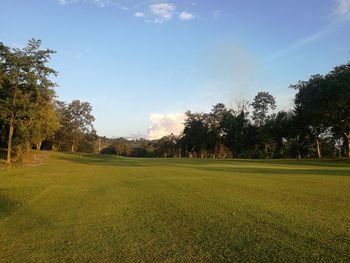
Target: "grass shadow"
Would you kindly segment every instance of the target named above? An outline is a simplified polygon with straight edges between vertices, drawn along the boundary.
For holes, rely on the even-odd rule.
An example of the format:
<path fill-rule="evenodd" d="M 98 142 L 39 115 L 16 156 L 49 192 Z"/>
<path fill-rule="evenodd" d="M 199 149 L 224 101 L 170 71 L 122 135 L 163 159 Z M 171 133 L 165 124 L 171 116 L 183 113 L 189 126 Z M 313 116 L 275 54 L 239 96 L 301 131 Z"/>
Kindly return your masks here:
<path fill-rule="evenodd" d="M 13 212 L 19 207 L 17 202 L 16 202 L 8 197 L 2 192 L 5 190 L 1 189 L 0 190 L 0 219 L 7 216 Z"/>
<path fill-rule="evenodd" d="M 138 158 L 122 157 L 111 155 L 89 154 L 68 154 L 55 156 L 54 159 L 67 161 L 83 165 L 129 167 L 183 167 L 210 172 L 235 173 L 250 174 L 299 175 L 315 175 L 338 176 L 350 176 L 350 162 L 347 160 L 299 160 L 295 159 L 263 160 L 227 159 L 191 159 L 187 158 L 177 159 L 147 158 Z M 274 166 L 272 167 L 263 167 L 265 166 Z"/>
<path fill-rule="evenodd" d="M 70 154 L 67 156 L 59 156 L 53 157 L 57 160 L 60 160 L 72 162 L 77 164 L 88 165 L 108 166 L 131 167 L 138 167 L 153 166 L 156 165 L 152 162 L 145 162 L 146 159 L 142 160 L 138 158 L 131 158 L 112 156 L 90 154 L 92 155 L 84 154 Z"/>
<path fill-rule="evenodd" d="M 299 169 L 277 168 L 279 167 L 273 168 L 269 168 L 259 167 L 255 168 L 243 167 L 193 167 L 193 169 L 201 170 L 206 171 L 227 173 L 254 174 L 258 174 L 281 175 L 314 175 L 337 176 L 350 176 L 350 170 L 344 169 L 333 170 L 319 169 L 305 169 L 301 168 Z"/>

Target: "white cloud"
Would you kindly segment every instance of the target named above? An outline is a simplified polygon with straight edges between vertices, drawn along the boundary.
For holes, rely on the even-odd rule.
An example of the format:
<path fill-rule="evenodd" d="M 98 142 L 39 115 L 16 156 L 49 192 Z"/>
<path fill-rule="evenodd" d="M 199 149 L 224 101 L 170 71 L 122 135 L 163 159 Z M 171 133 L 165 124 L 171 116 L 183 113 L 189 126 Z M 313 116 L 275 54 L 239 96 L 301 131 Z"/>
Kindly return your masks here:
<path fill-rule="evenodd" d="M 144 17 L 145 15 L 145 13 L 141 12 L 137 12 L 133 15 L 136 17 Z"/>
<path fill-rule="evenodd" d="M 350 0 L 336 0 L 336 6 L 334 12 L 335 15 L 340 16 L 345 16 L 350 14 Z"/>
<path fill-rule="evenodd" d="M 99 7 L 104 7 L 112 5 L 116 5 L 118 3 L 114 0 L 58 0 L 58 3 L 61 5 L 66 5 L 80 2 L 91 3 L 92 3 L 98 6 Z"/>
<path fill-rule="evenodd" d="M 164 21 L 171 20 L 173 16 L 173 13 L 175 9 L 176 8 L 174 4 L 166 3 L 161 3 L 157 4 L 153 4 L 149 6 L 151 13 L 157 16 L 156 20 L 155 18 L 155 22 L 157 21 L 159 22 Z"/>
<path fill-rule="evenodd" d="M 153 140 L 162 138 L 163 136 L 170 135 L 172 132 L 174 135 L 178 135 L 183 131 L 184 125 L 185 115 L 181 113 L 177 113 L 161 114 L 153 113 L 150 115 L 150 119 L 152 123 L 152 125 L 149 130 L 148 135 L 148 139 Z"/>
<path fill-rule="evenodd" d="M 180 12 L 181 13 L 176 12 L 176 6 L 174 3 L 164 2 L 158 2 L 162 0 L 158 0 L 99 0 L 56 0 L 59 4 L 63 6 L 72 4 L 76 3 L 85 4 L 92 4 L 98 7 L 116 7 L 124 11 L 132 11 L 131 13 L 134 17 L 143 18 L 146 23 L 163 23 L 172 20 L 173 17 L 177 16 L 179 20 L 186 21 L 191 20 L 196 17 L 192 13 L 184 11 Z M 193 2 L 191 6 L 196 6 Z"/>
<path fill-rule="evenodd" d="M 191 20 L 195 18 L 193 14 L 188 12 L 181 12 L 178 17 L 180 20 L 186 21 Z"/>

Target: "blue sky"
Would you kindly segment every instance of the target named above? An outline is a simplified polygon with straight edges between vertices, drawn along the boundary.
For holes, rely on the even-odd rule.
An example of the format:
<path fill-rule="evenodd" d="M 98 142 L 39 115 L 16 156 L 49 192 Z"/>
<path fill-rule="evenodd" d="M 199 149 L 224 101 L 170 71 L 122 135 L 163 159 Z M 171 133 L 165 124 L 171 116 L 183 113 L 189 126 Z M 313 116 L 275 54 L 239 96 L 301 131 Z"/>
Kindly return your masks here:
<path fill-rule="evenodd" d="M 109 136 L 138 136 L 156 138 L 170 132 L 179 132 L 184 112 L 188 109 L 195 111 L 209 111 L 218 101 L 233 107 L 236 100 L 251 100 L 258 91 L 267 90 L 276 97 L 279 109 L 289 109 L 294 93 L 288 86 L 317 73 L 326 73 L 335 66 L 350 61 L 350 0 L 264 0 L 202 0 L 192 1 L 176 0 L 170 1 L 152 0 L 0 0 L 0 41 L 14 47 L 21 47 L 32 37 L 43 40 L 43 46 L 57 51 L 52 60 L 52 66 L 60 72 L 55 81 L 59 85 L 56 90 L 60 100 L 68 101 L 78 99 L 91 102 L 96 119 L 95 126 L 99 134 Z"/>

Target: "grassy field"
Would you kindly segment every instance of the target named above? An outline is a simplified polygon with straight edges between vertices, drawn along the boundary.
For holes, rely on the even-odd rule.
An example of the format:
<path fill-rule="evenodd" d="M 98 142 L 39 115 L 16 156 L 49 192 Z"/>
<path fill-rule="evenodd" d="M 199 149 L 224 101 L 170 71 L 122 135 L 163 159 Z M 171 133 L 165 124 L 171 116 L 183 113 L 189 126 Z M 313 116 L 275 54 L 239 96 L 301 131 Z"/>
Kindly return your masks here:
<path fill-rule="evenodd" d="M 275 261 L 280 262 L 310 261 L 325 262 L 350 262 L 350 163 L 337 161 L 268 160 L 261 161 L 233 160 L 145 159 L 120 158 L 111 156 L 52 153 L 46 164 L 36 167 L 18 168 L 0 172 L 0 262 L 202 262 L 234 262 L 238 261 L 253 262 Z"/>

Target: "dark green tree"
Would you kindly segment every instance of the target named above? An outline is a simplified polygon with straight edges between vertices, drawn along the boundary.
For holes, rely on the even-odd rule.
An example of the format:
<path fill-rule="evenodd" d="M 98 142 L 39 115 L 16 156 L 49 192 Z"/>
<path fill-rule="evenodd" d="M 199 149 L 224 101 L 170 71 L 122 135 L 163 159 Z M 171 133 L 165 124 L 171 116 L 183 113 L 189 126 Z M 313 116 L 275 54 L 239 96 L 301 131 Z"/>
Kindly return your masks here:
<path fill-rule="evenodd" d="M 212 149 L 214 159 L 218 154 L 220 147 L 222 143 L 222 139 L 223 131 L 221 126 L 223 119 L 225 115 L 228 111 L 223 103 L 219 103 L 215 105 L 214 105 L 211 111 L 208 115 L 209 133 L 210 138 L 209 142 L 212 142 L 208 146 Z"/>
<path fill-rule="evenodd" d="M 325 116 L 324 105 L 328 99 L 324 92 L 324 77 L 320 75 L 314 75 L 307 81 L 301 81 L 297 84 L 291 86 L 298 91 L 295 97 L 294 104 L 295 102 L 295 113 L 298 117 L 299 123 L 303 126 L 302 129 L 309 132 L 310 136 L 314 139 L 318 158 L 322 158 L 321 146 L 322 136 L 326 131 L 329 127 L 326 122 Z"/>
<path fill-rule="evenodd" d="M 336 67 L 328 74 L 325 77 L 323 92 L 322 108 L 324 112 L 325 117 L 325 121 L 332 126 L 332 130 L 335 136 L 343 137 L 346 145 L 347 151 L 347 155 L 350 159 L 350 63 Z"/>
<path fill-rule="evenodd" d="M 185 125 L 183 133 L 183 137 L 182 141 L 185 146 L 186 150 L 189 154 L 191 156 L 195 155 L 197 158 L 201 156 L 201 158 L 206 156 L 207 150 L 209 143 L 209 127 L 207 119 L 207 114 L 199 113 L 193 113 L 187 110 L 186 114 Z"/>

